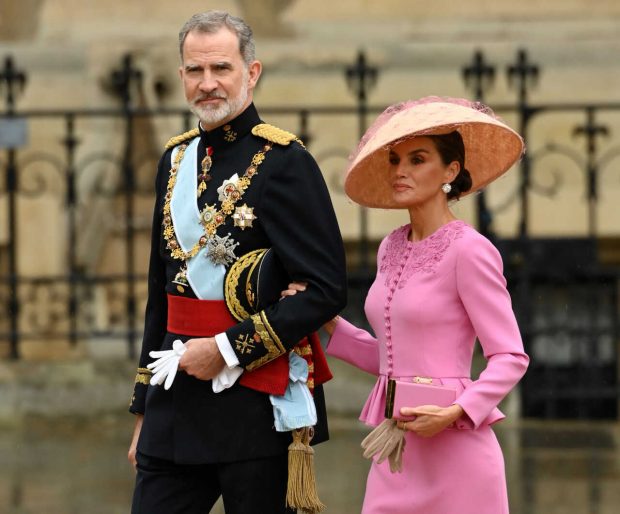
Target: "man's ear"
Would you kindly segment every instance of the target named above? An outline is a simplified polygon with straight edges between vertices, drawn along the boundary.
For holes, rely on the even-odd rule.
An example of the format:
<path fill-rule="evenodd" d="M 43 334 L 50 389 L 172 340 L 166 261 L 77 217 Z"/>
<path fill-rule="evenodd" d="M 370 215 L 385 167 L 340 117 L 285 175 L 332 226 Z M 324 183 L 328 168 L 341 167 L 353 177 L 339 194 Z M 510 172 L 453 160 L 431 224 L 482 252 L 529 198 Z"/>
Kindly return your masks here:
<path fill-rule="evenodd" d="M 262 62 L 256 60 L 249 64 L 248 69 L 248 89 L 254 89 L 259 79 L 262 72 Z"/>

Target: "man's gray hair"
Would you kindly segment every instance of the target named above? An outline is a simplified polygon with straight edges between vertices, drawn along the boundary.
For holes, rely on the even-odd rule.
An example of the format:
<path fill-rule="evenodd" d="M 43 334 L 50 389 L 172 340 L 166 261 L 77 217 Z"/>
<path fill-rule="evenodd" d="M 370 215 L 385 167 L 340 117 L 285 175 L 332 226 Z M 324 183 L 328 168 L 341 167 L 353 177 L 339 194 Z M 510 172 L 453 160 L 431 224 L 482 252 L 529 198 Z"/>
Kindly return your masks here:
<path fill-rule="evenodd" d="M 188 33 L 193 31 L 212 34 L 217 32 L 221 29 L 226 28 L 237 35 L 239 43 L 239 49 L 244 62 L 248 65 L 255 60 L 255 46 L 251 28 L 241 18 L 233 16 L 226 12 L 213 10 L 203 13 L 198 13 L 192 16 L 183 26 L 179 34 L 179 47 L 182 61 L 183 59 L 183 46 Z"/>

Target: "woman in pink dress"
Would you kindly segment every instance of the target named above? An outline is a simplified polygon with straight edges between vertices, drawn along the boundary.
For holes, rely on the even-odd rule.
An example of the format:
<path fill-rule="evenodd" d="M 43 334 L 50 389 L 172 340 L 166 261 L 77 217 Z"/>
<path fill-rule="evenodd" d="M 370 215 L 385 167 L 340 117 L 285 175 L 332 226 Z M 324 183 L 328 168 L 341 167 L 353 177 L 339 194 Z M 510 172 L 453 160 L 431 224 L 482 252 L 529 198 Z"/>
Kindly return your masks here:
<path fill-rule="evenodd" d="M 345 193 L 359 204 L 370 207 L 408 209 L 411 222 L 391 232 L 379 245 L 376 278 L 366 298 L 365 311 L 376 337 L 338 317 L 325 327 L 331 335 L 326 352 L 378 377 L 359 419 L 373 427 L 389 422 L 405 436 L 401 472 L 392 472 L 388 460 L 374 458 L 368 477 L 362 513 L 368 514 L 508 514 L 507 492 L 503 456 L 491 425 L 505 417 L 496 407 L 524 374 L 529 360 L 524 351 L 502 270 L 502 260 L 494 245 L 467 224 L 455 218 L 448 203 L 477 190 L 507 171 L 520 157 L 524 149 L 521 137 L 493 115 L 487 107 L 461 99 L 426 98 L 389 107 L 369 129 L 353 156 L 345 181 Z M 400 414 L 415 416 L 414 421 L 385 421 L 386 384 L 389 378 L 456 388 L 456 401 L 447 407 L 425 405 L 403 409 Z M 475 339 L 479 340 L 488 364 L 476 381 L 469 379 Z M 303 285 L 291 285 L 287 295 L 303 289 Z"/>

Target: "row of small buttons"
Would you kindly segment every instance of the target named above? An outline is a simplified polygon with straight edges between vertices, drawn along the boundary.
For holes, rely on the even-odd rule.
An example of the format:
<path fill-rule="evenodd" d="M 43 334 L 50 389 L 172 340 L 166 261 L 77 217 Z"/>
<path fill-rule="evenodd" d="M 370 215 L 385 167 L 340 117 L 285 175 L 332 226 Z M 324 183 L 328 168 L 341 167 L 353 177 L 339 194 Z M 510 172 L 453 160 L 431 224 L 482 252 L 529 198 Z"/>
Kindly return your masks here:
<path fill-rule="evenodd" d="M 409 244 L 403 254 L 397 273 L 395 275 L 386 299 L 384 310 L 385 328 L 387 359 L 387 369 L 386 371 L 388 376 L 392 376 L 393 370 L 392 337 L 391 339 L 391 317 L 390 313 L 391 303 L 394 293 L 404 270 L 412 247 Z"/>

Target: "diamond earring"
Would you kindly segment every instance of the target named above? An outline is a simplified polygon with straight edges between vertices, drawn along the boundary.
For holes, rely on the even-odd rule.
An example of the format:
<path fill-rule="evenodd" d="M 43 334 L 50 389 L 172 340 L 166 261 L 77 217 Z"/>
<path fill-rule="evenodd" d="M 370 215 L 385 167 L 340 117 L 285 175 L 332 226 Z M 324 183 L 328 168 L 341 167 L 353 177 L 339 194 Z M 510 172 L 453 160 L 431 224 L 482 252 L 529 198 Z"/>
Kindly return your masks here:
<path fill-rule="evenodd" d="M 452 191 L 452 186 L 448 183 L 444 183 L 441 187 L 442 191 L 446 194 L 450 193 L 451 189 Z"/>

